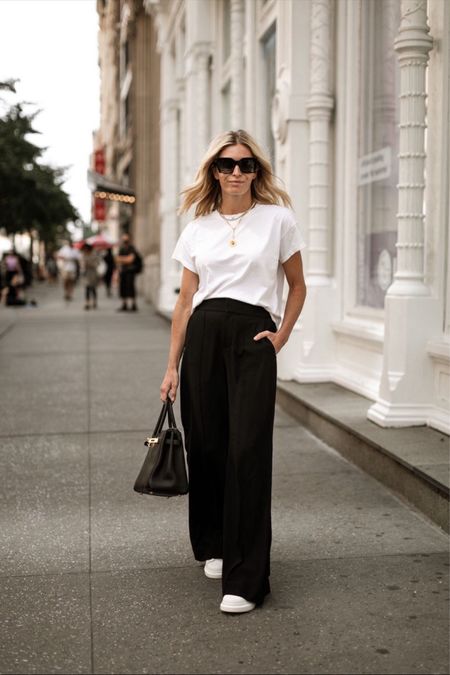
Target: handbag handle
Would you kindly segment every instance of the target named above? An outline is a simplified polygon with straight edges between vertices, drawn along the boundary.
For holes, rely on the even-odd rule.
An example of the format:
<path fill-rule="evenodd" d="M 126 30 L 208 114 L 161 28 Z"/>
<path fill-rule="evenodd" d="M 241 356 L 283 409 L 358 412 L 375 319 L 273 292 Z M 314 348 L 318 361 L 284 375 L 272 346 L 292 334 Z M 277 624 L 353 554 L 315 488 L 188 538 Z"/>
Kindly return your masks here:
<path fill-rule="evenodd" d="M 156 424 L 155 428 L 153 432 L 153 437 L 157 437 L 161 431 L 167 412 L 167 399 L 163 404 L 161 411 Z"/>
<path fill-rule="evenodd" d="M 168 406 L 168 414 L 169 426 L 170 428 L 174 428 L 176 429 L 177 427 L 173 410 L 173 405 L 172 401 L 168 398 L 169 403 Z"/>
<path fill-rule="evenodd" d="M 172 402 L 168 396 L 164 402 L 159 416 L 153 433 L 153 437 L 158 437 L 161 432 L 166 416 L 168 413 L 169 423 L 169 427 L 173 428 L 177 428 L 173 411 Z"/>

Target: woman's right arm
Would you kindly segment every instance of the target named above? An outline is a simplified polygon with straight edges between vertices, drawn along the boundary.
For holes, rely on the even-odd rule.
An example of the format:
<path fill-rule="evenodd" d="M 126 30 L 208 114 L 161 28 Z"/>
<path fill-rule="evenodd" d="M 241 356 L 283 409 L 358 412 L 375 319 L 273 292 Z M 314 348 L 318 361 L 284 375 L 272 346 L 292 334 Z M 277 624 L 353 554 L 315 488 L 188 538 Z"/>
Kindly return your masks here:
<path fill-rule="evenodd" d="M 175 401 L 179 380 L 178 369 L 185 342 L 186 327 L 192 311 L 192 305 L 193 297 L 198 288 L 199 282 L 199 276 L 185 267 L 183 267 L 182 281 L 179 296 L 173 312 L 171 330 L 171 338 L 167 369 L 160 388 L 160 392 L 161 400 L 165 401 L 168 395 L 172 401 Z"/>

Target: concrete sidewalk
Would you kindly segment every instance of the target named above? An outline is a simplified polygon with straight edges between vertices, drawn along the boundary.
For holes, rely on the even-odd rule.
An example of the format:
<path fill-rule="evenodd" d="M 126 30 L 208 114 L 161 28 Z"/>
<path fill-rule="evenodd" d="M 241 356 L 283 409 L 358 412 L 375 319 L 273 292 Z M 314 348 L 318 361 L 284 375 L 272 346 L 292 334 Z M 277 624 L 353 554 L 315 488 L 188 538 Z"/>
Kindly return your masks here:
<path fill-rule="evenodd" d="M 160 411 L 159 388 L 166 366 L 169 342 L 168 323 L 142 302 L 139 314 L 116 314 L 117 300 L 101 299 L 98 311 L 83 312 L 80 287 L 73 303 L 65 305 L 60 288 L 36 288 L 38 308 L 0 309 L 0 367 L 1 379 L 0 456 L 2 479 L 1 560 L 1 673 L 448 673 L 448 537 L 434 524 L 314 436 L 281 410 L 276 413 L 273 505 L 272 593 L 263 607 L 243 616 L 224 615 L 219 611 L 220 583 L 205 578 L 201 566 L 192 559 L 187 530 L 187 498 L 166 499 L 136 495 L 132 487 L 146 450 L 143 444 Z M 174 411 L 181 426 L 178 402 Z"/>

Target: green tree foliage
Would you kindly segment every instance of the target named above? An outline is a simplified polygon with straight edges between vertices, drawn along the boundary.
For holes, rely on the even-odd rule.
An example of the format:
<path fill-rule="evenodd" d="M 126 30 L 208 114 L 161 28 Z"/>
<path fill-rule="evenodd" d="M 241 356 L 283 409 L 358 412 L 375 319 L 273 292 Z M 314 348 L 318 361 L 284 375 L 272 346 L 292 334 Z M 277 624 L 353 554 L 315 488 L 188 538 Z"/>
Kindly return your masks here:
<path fill-rule="evenodd" d="M 32 124 L 38 112 L 26 115 L 21 104 L 11 106 L 0 119 L 0 226 L 9 234 L 37 231 L 40 238 L 48 244 L 53 244 L 57 238 L 64 234 L 67 222 L 80 218 L 63 187 L 65 169 L 49 167 L 40 161 L 43 150 L 28 138 L 36 132 Z M 5 83 L 0 83 L 0 88 L 10 88 L 10 83 L 5 87 Z"/>
<path fill-rule="evenodd" d="M 17 79 L 9 79 L 5 81 L 0 81 L 0 90 L 8 90 L 8 91 L 16 93 L 16 89 L 15 86 L 18 81 Z"/>

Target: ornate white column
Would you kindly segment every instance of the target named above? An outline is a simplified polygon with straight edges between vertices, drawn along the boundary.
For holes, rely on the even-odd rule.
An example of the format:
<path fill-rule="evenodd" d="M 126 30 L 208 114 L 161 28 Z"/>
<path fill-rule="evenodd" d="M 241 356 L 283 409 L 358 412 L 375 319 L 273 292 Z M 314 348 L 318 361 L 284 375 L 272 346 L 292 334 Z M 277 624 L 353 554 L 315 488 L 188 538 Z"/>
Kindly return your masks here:
<path fill-rule="evenodd" d="M 167 91 L 162 95 L 160 131 L 161 137 L 161 190 L 160 213 L 161 230 L 160 235 L 160 257 L 161 283 L 159 295 L 159 309 L 167 311 L 172 309 L 176 298 L 175 290 L 179 285 L 180 276 L 177 262 L 170 258 L 178 237 L 178 217 L 176 212 L 178 205 L 178 141 L 178 100 Z M 161 55 L 162 68 L 161 69 L 162 81 L 174 83 L 173 75 L 172 58 L 167 47 Z M 162 93 L 167 87 L 162 84 Z"/>
<path fill-rule="evenodd" d="M 400 66 L 400 135 L 399 156 L 397 270 L 385 299 L 385 333 L 382 378 L 377 402 L 369 408 L 367 417 L 382 426 L 401 426 L 422 425 L 427 423 L 428 409 L 432 396 L 432 365 L 426 350 L 427 340 L 440 331 L 438 298 L 432 296 L 424 280 L 424 226 L 426 222 L 423 205 L 423 198 L 425 186 L 426 68 L 433 43 L 427 23 L 427 0 L 402 0 L 400 29 L 394 44 Z"/>
<path fill-rule="evenodd" d="M 210 116 L 211 106 L 209 80 L 209 72 L 211 48 L 209 43 L 197 42 L 188 47 L 186 59 L 186 128 L 187 132 L 186 143 L 186 163 L 188 182 L 192 182 L 198 168 L 199 162 L 206 149 L 210 139 Z"/>
<path fill-rule="evenodd" d="M 434 44 L 427 23 L 426 0 L 402 0 L 402 15 L 399 33 L 394 43 L 394 47 L 397 52 L 400 66 L 400 126 L 399 181 L 397 261 L 397 270 L 394 277 L 394 282 L 388 291 L 388 295 L 428 295 L 429 291 L 424 282 L 424 216 L 423 207 L 425 155 L 426 104 L 426 90 L 425 75 L 430 51 Z"/>
<path fill-rule="evenodd" d="M 210 98 L 209 75 L 211 52 L 211 47 L 209 43 L 203 43 L 197 46 L 195 54 L 196 97 L 197 102 L 196 111 L 197 129 L 198 161 L 204 153 L 209 142 L 210 128 L 210 113 L 211 103 Z"/>
<path fill-rule="evenodd" d="M 210 59 L 212 52 L 212 27 L 210 15 L 214 6 L 209 0 L 187 0 L 185 5 L 186 17 L 186 44 L 185 65 L 186 87 L 186 129 L 187 133 L 186 158 L 186 166 L 188 178 L 188 183 L 192 181 L 197 170 L 199 162 L 206 149 L 210 139 L 211 98 L 210 91 Z"/>
<path fill-rule="evenodd" d="M 160 95 L 161 99 L 160 134 L 161 141 L 160 150 L 161 161 L 160 236 L 160 284 L 158 296 L 158 309 L 171 312 L 177 297 L 175 290 L 179 285 L 180 279 L 178 264 L 171 256 L 178 237 L 178 217 L 176 212 L 178 205 L 178 183 L 176 178 L 178 173 L 178 104 L 176 86 L 176 72 L 175 63 L 172 53 L 172 46 L 168 39 L 169 18 L 165 11 L 168 7 L 157 0 L 146 0 L 145 7 L 154 17 L 158 35 L 158 41 L 157 45 L 161 56 L 160 64 L 161 72 L 161 88 Z"/>
<path fill-rule="evenodd" d="M 310 127 L 310 139 L 309 143 L 310 155 L 309 212 L 309 253 L 308 280 L 318 285 L 328 284 L 330 272 L 330 258 L 331 228 L 329 208 L 330 196 L 329 174 L 330 166 L 330 119 L 334 104 L 331 92 L 331 0 L 313 0 L 311 16 L 311 48 L 310 95 L 307 106 Z"/>
<path fill-rule="evenodd" d="M 245 112 L 244 77 L 244 37 L 245 27 L 244 4 L 243 0 L 231 0 L 230 13 L 231 28 L 230 31 L 231 53 L 230 58 L 231 73 L 230 94 L 230 109 L 231 127 L 236 130 L 243 127 L 244 116 Z"/>
<path fill-rule="evenodd" d="M 336 287 L 332 278 L 332 225 L 330 212 L 332 188 L 330 184 L 330 160 L 331 152 L 330 126 L 334 100 L 332 94 L 333 37 L 332 32 L 334 2 L 330 0 L 311 0 L 309 49 L 310 75 L 309 94 L 306 106 L 309 123 L 309 195 L 308 222 L 303 225 L 308 244 L 306 251 L 305 278 L 308 290 L 308 296 L 300 320 L 302 329 L 301 342 L 295 353 L 291 350 L 285 356 L 295 363 L 293 374 L 294 379 L 301 382 L 315 382 L 329 379 L 334 363 L 333 337 L 330 326 L 337 310 Z M 277 105 L 281 106 L 282 98 Z"/>

